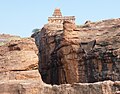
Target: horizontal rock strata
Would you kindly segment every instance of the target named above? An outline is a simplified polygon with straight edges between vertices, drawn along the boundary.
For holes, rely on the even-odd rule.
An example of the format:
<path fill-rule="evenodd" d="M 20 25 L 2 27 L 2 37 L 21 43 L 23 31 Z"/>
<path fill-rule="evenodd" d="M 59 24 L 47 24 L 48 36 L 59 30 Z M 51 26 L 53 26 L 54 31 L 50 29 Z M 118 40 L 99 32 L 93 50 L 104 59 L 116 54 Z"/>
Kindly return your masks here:
<path fill-rule="evenodd" d="M 34 79 L 40 79 L 40 75 L 38 71 L 38 63 L 37 48 L 34 42 L 34 39 L 31 38 L 27 39 L 27 38 L 25 39 L 13 40 L 2 46 L 0 46 L 0 78 L 1 82 L 3 80 L 17 80 Z"/>

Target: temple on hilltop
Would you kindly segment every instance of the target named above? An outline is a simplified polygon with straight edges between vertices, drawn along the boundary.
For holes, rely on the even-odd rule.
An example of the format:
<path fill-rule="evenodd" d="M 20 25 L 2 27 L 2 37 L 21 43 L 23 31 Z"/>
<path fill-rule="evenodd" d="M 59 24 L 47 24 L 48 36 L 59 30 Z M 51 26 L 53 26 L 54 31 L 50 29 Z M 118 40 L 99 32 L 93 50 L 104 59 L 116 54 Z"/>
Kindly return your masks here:
<path fill-rule="evenodd" d="M 54 23 L 61 24 L 65 21 L 69 21 L 75 23 L 75 16 L 62 16 L 62 14 L 59 8 L 56 8 L 54 11 L 53 15 L 51 16 L 53 17 L 48 17 L 48 23 Z"/>

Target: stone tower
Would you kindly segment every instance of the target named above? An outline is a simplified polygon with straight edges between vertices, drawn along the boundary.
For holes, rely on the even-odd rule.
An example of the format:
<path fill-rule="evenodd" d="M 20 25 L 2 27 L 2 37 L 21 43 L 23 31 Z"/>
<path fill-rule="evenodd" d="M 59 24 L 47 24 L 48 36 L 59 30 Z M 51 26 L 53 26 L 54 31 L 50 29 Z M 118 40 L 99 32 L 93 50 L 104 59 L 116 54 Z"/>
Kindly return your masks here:
<path fill-rule="evenodd" d="M 53 16 L 56 17 L 62 17 L 62 14 L 59 8 L 56 8 L 54 11 Z"/>
<path fill-rule="evenodd" d="M 48 17 L 48 23 L 52 23 L 61 24 L 65 21 L 69 21 L 75 23 L 75 16 L 62 16 L 62 14 L 59 8 L 56 8 L 54 11 L 53 15 L 51 16 L 53 17 Z"/>

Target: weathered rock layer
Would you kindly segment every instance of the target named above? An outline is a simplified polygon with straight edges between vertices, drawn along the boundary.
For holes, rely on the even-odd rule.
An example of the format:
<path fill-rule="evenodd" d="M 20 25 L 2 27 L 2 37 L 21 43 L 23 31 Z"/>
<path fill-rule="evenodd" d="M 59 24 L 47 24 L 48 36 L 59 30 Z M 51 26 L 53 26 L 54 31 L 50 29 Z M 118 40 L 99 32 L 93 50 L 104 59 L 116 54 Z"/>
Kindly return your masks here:
<path fill-rule="evenodd" d="M 80 83 L 70 84 L 56 85 L 50 86 L 52 85 L 47 85 L 41 82 L 42 81 L 30 80 L 14 80 L 10 81 L 10 80 L 8 81 L 0 82 L 0 94 L 120 94 L 120 82 L 116 81 L 115 82 L 109 81 L 93 83 Z"/>
<path fill-rule="evenodd" d="M 6 44 L 2 46 L 0 46 L 0 79 L 1 81 L 6 80 L 18 80 L 35 79 L 40 79 L 39 73 L 38 70 L 38 63 L 37 48 L 35 44 L 33 39 L 31 38 L 27 39 L 27 38 L 25 39 L 13 40 Z"/>

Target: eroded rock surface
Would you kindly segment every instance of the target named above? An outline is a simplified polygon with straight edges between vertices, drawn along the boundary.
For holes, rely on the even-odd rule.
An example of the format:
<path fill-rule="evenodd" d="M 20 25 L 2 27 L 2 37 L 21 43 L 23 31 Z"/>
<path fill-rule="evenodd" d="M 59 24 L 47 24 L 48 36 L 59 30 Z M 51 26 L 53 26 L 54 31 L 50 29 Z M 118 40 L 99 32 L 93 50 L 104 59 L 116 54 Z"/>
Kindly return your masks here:
<path fill-rule="evenodd" d="M 120 79 L 120 25 L 120 19 L 113 19 L 111 20 L 106 20 L 99 22 L 93 23 L 91 22 L 82 26 L 75 26 L 77 25 L 70 23 L 72 22 L 65 21 L 63 25 L 63 29 L 56 30 L 52 28 L 52 29 L 48 26 L 43 27 L 41 31 L 35 36 L 37 45 L 39 50 L 39 70 L 41 74 L 43 81 L 50 84 L 62 84 L 66 83 L 85 82 L 95 82 L 107 80 L 119 81 Z"/>
<path fill-rule="evenodd" d="M 6 44 L 2 46 L 0 46 L 0 78 L 1 82 L 3 80 L 17 80 L 34 79 L 40 79 L 40 76 L 38 70 L 38 63 L 37 48 L 34 42 L 34 39 L 30 38 L 26 38 L 26 39 L 13 40 Z"/>
<path fill-rule="evenodd" d="M 62 27 L 58 25 L 52 25 L 53 27 L 49 26 L 49 24 L 44 27 L 41 31 L 33 35 L 36 39 L 36 43 L 39 50 L 38 54 L 33 38 L 25 39 L 15 40 L 0 47 L 0 94 L 120 94 L 120 29 L 119 22 L 120 24 L 120 19 L 114 19 L 112 20 L 107 20 L 95 23 L 89 22 L 82 26 L 76 26 L 76 25 L 66 21 Z M 41 77 L 37 71 L 38 67 L 38 61 L 37 52 L 39 57 L 39 72 L 41 73 Z M 62 84 L 60 85 L 49 85 L 45 83 L 54 84 Z M 110 81 L 103 81 L 108 80 Z"/>
<path fill-rule="evenodd" d="M 120 94 L 120 83 L 119 81 L 111 82 L 113 81 L 108 81 L 93 83 L 82 83 L 68 84 L 58 85 L 60 86 L 56 85 L 53 85 L 53 86 L 45 84 L 40 80 L 41 81 L 33 80 L 13 80 L 9 81 L 11 80 L 8 81 L 0 82 L 0 94 Z"/>

